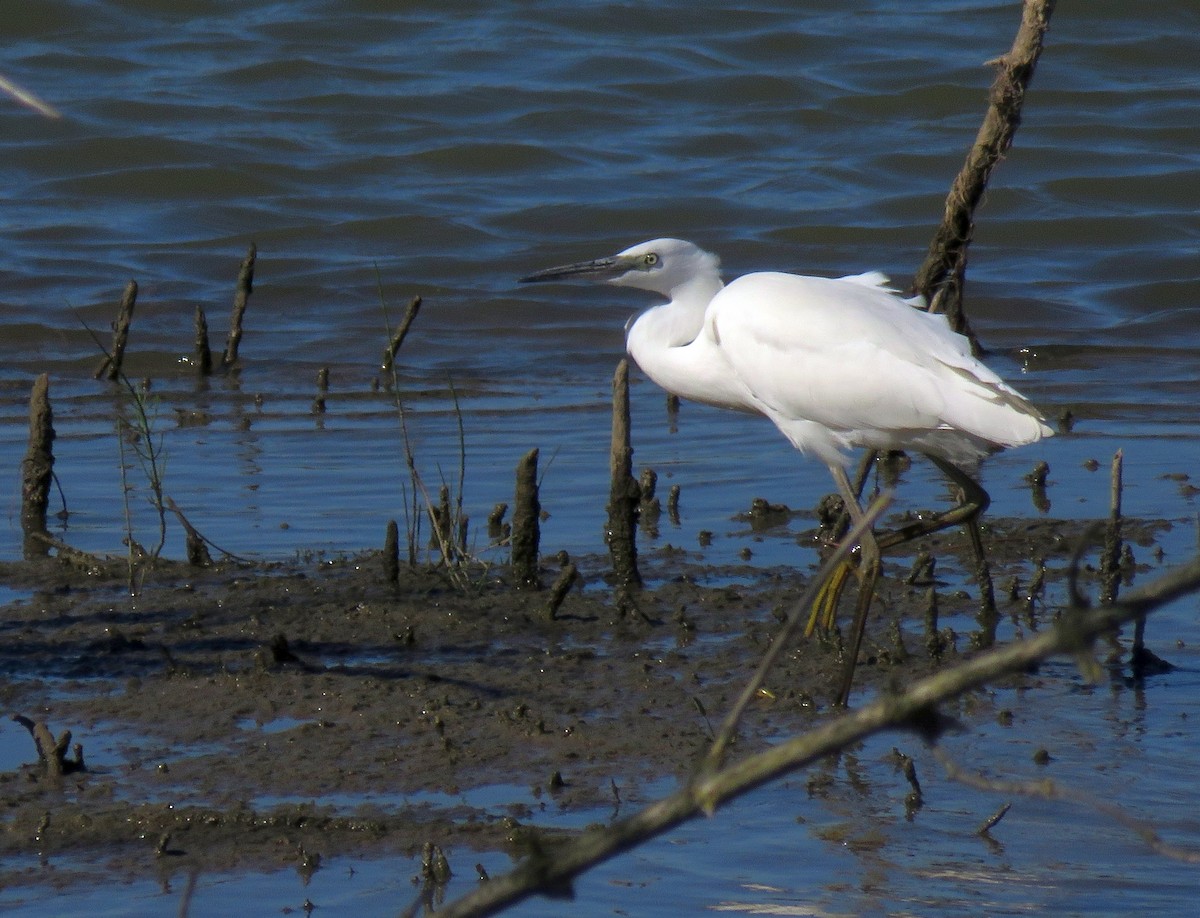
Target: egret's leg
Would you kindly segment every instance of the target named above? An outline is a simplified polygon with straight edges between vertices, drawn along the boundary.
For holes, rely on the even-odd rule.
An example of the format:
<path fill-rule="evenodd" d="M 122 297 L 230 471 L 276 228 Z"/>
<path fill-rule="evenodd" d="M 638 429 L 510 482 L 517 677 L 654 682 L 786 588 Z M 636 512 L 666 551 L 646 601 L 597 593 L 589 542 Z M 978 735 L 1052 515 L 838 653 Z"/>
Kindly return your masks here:
<path fill-rule="evenodd" d="M 972 478 L 956 466 L 946 461 L 934 457 L 930 457 L 943 473 L 958 486 L 962 494 L 964 503 L 968 503 L 976 507 L 974 515 L 963 524 L 971 544 L 976 566 L 976 576 L 981 592 L 981 613 L 987 616 L 994 616 L 996 612 L 992 579 L 981 535 L 979 518 L 990 503 L 990 498 L 985 490 Z"/>
<path fill-rule="evenodd" d="M 859 523 L 863 516 L 858 496 L 851 484 L 844 469 L 840 466 L 831 466 L 831 472 L 845 503 L 853 524 Z M 860 539 L 861 555 L 864 563 L 870 557 L 878 559 L 880 550 L 872 529 L 864 530 Z"/>
<path fill-rule="evenodd" d="M 979 516 L 989 507 L 990 499 L 986 491 L 971 477 L 955 465 L 939 457 L 930 455 L 930 459 L 961 492 L 961 502 L 951 509 L 924 520 L 901 527 L 878 538 L 879 547 L 883 550 L 955 525 L 962 525 L 970 542 L 975 562 L 975 575 L 980 588 L 981 614 L 990 617 L 995 615 L 994 589 L 979 527 Z"/>
<path fill-rule="evenodd" d="M 843 708 L 847 705 L 868 615 L 873 599 L 875 586 L 881 566 L 881 549 L 873 531 L 869 528 L 864 530 L 860 539 L 859 591 L 849 641 L 844 648 L 843 674 L 836 703 Z M 843 468 L 837 467 L 831 470 L 855 523 L 863 516 L 858 500 L 858 489 L 853 488 Z M 836 612 L 836 597 L 833 611 Z"/>
<path fill-rule="evenodd" d="M 846 582 L 854 566 L 848 560 L 834 569 L 828 580 L 821 588 L 813 604 L 813 608 L 804 634 L 809 637 L 819 626 L 828 631 L 832 629 L 835 623 L 837 607 Z M 858 524 L 862 518 L 862 512 L 856 492 L 841 466 L 830 466 L 830 470 L 853 524 Z M 877 574 L 880 553 L 872 529 L 866 528 L 860 537 L 860 571 L 865 572 L 873 565 Z"/>
<path fill-rule="evenodd" d="M 986 570 L 986 561 L 977 521 L 991 502 L 987 492 L 972 478 L 956 466 L 940 457 L 930 456 L 931 460 L 962 493 L 961 502 L 951 509 L 921 521 L 904 526 L 878 537 L 868 531 L 861 540 L 860 589 L 849 642 L 846 646 L 843 674 L 837 702 L 841 706 L 847 705 L 868 614 L 873 598 L 874 588 L 880 569 L 881 551 L 955 525 L 965 526 L 981 570 Z M 861 518 L 861 509 L 843 469 L 837 468 L 831 470 L 853 519 Z M 846 578 L 844 573 L 836 585 L 836 595 L 832 595 L 832 607 L 827 613 L 831 619 Z M 814 622 L 818 612 L 814 609 Z M 824 599 L 827 591 L 821 591 Z"/>
<path fill-rule="evenodd" d="M 875 539 L 881 551 L 956 525 L 967 524 L 968 533 L 978 557 L 982 557 L 983 549 L 975 521 L 990 506 L 990 497 L 980 485 L 958 467 L 939 457 L 929 455 L 930 460 L 962 491 L 962 502 L 948 510 L 898 528 Z"/>
<path fill-rule="evenodd" d="M 847 707 L 857 663 L 857 658 L 865 631 L 866 622 L 873 599 L 875 586 L 879 574 L 881 563 L 880 557 L 877 552 L 870 558 L 864 558 L 860 567 L 860 584 L 854 619 L 851 630 L 849 643 L 845 646 L 842 677 L 836 704 L 842 707 Z"/>

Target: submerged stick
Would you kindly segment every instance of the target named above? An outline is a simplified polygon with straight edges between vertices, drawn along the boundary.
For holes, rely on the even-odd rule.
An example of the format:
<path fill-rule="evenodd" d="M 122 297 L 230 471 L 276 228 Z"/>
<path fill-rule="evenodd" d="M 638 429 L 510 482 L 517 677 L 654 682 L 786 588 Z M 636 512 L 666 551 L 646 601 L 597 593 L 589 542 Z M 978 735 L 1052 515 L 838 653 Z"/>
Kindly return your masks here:
<path fill-rule="evenodd" d="M 29 434 L 27 450 L 21 464 L 22 490 L 22 506 L 21 519 L 24 538 L 23 552 L 26 559 L 47 556 L 49 543 L 39 537 L 47 534 L 46 523 L 54 461 L 52 446 L 55 435 L 53 424 L 53 413 L 48 394 L 48 374 L 43 373 L 35 380 L 31 391 L 29 413 Z"/>
<path fill-rule="evenodd" d="M 222 358 L 222 367 L 228 369 L 237 362 L 240 344 L 243 333 L 243 320 L 249 297 L 252 291 L 256 257 L 256 246 L 252 241 L 240 267 L 227 342 Z"/>
<path fill-rule="evenodd" d="M 998 66 L 998 72 L 989 94 L 989 106 L 973 144 L 947 198 L 943 218 L 931 242 L 925 261 L 916 273 L 913 289 L 927 299 L 930 312 L 946 314 L 953 329 L 969 338 L 974 353 L 979 353 L 978 342 L 962 310 L 962 290 L 968 249 L 974 232 L 974 212 L 982 198 L 993 170 L 1010 147 L 1019 124 L 1024 95 L 1033 75 L 1054 6 L 1054 0 L 1025 0 L 1019 29 L 1009 52 L 992 62 Z"/>
<path fill-rule="evenodd" d="M 636 530 L 641 491 L 639 484 L 633 477 L 628 373 L 629 361 L 623 358 L 618 364 L 613 381 L 612 426 L 610 460 L 610 493 L 606 539 L 612 560 L 614 576 L 619 590 L 643 585 L 637 565 Z"/>
<path fill-rule="evenodd" d="M 104 355 L 93 377 L 99 379 L 103 378 L 115 382 L 121 374 L 124 355 L 138 290 L 137 282 L 131 279 L 125 287 L 116 320 L 113 325 L 113 339 L 111 352 Z"/>
<path fill-rule="evenodd" d="M 511 569 L 514 586 L 518 589 L 541 590 L 538 566 L 540 535 L 540 508 L 537 477 L 538 449 L 534 448 L 521 459 L 517 467 L 511 538 Z"/>
<path fill-rule="evenodd" d="M 317 394 L 314 399 L 312 407 L 312 413 L 317 414 L 323 414 L 326 410 L 326 398 L 329 388 L 329 367 L 323 367 L 318 371 L 317 378 Z"/>
<path fill-rule="evenodd" d="M 1101 589 L 1099 600 L 1101 604 L 1108 604 L 1115 601 L 1118 593 L 1121 574 L 1121 566 L 1120 562 L 1122 543 L 1121 535 L 1123 451 L 1118 449 L 1114 455 L 1111 467 L 1110 498 L 1110 516 L 1105 532 L 1105 541 L 1100 565 Z"/>
<path fill-rule="evenodd" d="M 209 338 L 209 333 L 206 315 L 203 309 L 197 305 L 194 319 L 195 337 L 194 344 L 196 368 L 199 374 L 205 376 L 211 375 L 212 369 L 212 356 Z"/>

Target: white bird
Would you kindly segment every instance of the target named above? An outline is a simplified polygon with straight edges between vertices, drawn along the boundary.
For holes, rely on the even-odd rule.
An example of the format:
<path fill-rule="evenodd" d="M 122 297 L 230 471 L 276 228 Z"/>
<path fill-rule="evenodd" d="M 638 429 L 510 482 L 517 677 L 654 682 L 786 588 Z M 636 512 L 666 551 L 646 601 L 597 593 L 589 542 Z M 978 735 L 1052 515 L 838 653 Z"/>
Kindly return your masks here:
<path fill-rule="evenodd" d="M 968 340 L 951 329 L 945 317 L 925 312 L 922 299 L 904 299 L 878 271 L 836 279 L 771 272 L 747 274 L 724 286 L 717 257 L 686 241 L 667 238 L 641 243 L 610 257 L 547 269 L 520 279 L 526 282 L 594 279 L 655 292 L 669 301 L 641 313 L 627 325 L 627 350 L 644 372 L 661 387 L 685 399 L 767 416 L 799 451 L 827 464 L 851 513 L 859 513 L 857 497 L 846 476 L 847 449 L 908 450 L 925 453 L 964 490 L 964 512 L 940 514 L 937 526 L 906 527 L 889 545 L 949 524 L 973 520 L 987 504 L 987 494 L 957 466 L 974 466 L 984 456 L 999 449 L 1032 443 L 1053 433 L 1030 402 L 971 354 Z M 863 538 L 864 562 L 877 547 Z"/>

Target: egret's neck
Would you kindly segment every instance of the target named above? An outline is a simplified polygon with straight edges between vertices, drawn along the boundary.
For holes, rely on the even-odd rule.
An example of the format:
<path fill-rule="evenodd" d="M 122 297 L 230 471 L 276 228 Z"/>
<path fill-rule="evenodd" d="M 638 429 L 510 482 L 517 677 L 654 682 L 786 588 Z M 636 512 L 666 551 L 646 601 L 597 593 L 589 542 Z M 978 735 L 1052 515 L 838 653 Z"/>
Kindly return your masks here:
<path fill-rule="evenodd" d="M 654 307 L 640 314 L 627 328 L 627 342 L 630 353 L 636 357 L 635 349 L 680 347 L 691 343 L 699 335 L 704 323 L 705 312 L 712 299 L 724 287 L 720 278 L 715 272 L 711 275 L 700 275 L 674 287 L 670 292 L 671 300 L 666 304 Z"/>
<path fill-rule="evenodd" d="M 703 325 L 704 314 L 712 300 L 724 285 L 715 266 L 710 273 L 706 272 L 695 276 L 671 289 L 671 301 L 666 307 L 685 315 L 694 323 L 693 339 Z"/>
<path fill-rule="evenodd" d="M 734 395 L 717 391 L 727 387 L 728 381 L 710 377 L 719 373 L 720 355 L 714 349 L 710 336 L 702 334 L 707 306 L 723 286 L 718 276 L 697 277 L 671 290 L 672 302 L 651 308 L 635 318 L 627 328 L 627 350 L 645 373 L 664 389 L 684 398 L 729 407 L 741 407 Z"/>

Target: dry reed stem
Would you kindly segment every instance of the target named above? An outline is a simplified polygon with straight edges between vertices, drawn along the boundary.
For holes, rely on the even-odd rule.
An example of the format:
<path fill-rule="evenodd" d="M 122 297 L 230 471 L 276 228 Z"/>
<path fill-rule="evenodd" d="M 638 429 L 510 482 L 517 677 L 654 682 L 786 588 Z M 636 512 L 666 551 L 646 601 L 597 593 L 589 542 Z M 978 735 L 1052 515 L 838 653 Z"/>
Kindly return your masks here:
<path fill-rule="evenodd" d="M 1105 531 L 1105 540 L 1100 563 L 1101 587 L 1099 602 L 1105 604 L 1115 601 L 1118 594 L 1121 575 L 1120 557 L 1122 548 L 1121 531 L 1121 508 L 1123 489 L 1122 479 L 1123 469 L 1123 451 L 1117 450 L 1112 460 L 1110 486 L 1110 516 Z"/>

